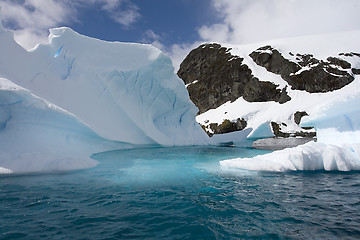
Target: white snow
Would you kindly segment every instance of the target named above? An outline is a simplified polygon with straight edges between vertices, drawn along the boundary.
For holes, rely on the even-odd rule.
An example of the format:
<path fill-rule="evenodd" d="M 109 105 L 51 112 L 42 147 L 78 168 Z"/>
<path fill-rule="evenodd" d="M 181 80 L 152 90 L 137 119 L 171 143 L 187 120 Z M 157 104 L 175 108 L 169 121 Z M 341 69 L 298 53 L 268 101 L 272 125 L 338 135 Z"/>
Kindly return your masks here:
<path fill-rule="evenodd" d="M 208 111 L 197 116 L 196 120 L 203 125 L 207 126 L 210 123 L 216 123 L 220 124 L 226 119 L 234 121 L 238 118 L 244 118 L 247 122 L 247 128 L 252 129 L 247 137 L 252 139 L 270 137 L 271 130 L 270 121 L 274 121 L 280 123 L 285 123 L 288 127 L 282 126 L 282 129 L 289 132 L 304 131 L 295 124 L 293 120 L 293 114 L 297 111 L 305 111 L 311 116 L 316 115 L 317 110 L 322 106 L 341 101 L 346 96 L 355 96 L 360 94 L 360 75 L 354 75 L 355 79 L 352 83 L 339 90 L 326 93 L 315 93 L 311 94 L 305 91 L 293 90 L 287 86 L 288 95 L 291 97 L 291 101 L 281 104 L 274 102 L 247 102 L 242 97 L 233 102 L 228 102 L 217 108 Z M 323 35 L 302 37 L 287 39 L 282 39 L 245 45 L 240 45 L 222 44 L 223 47 L 231 48 L 231 54 L 244 58 L 243 62 L 252 70 L 252 74 L 260 80 L 274 82 L 280 90 L 288 84 L 278 75 L 270 72 L 254 63 L 249 55 L 253 51 L 261 47 L 269 45 L 278 50 L 284 57 L 295 61 L 295 58 L 289 54 L 290 52 L 304 54 L 313 54 L 316 59 L 323 60 L 330 56 L 337 57 L 346 60 L 355 68 L 360 68 L 360 57 L 354 56 L 353 57 L 339 56 L 339 53 L 360 52 L 360 46 L 356 40 L 360 38 L 360 30 L 355 31 L 335 33 Z"/>
<path fill-rule="evenodd" d="M 241 158 L 221 161 L 220 164 L 224 169 L 231 168 L 236 168 L 249 170 L 266 171 L 275 171 L 279 172 L 286 171 L 321 170 L 332 171 L 334 170 L 341 171 L 360 170 L 360 144 L 348 144 L 340 146 L 314 142 L 310 142 L 294 148 L 288 148 L 283 150 L 275 151 L 271 153 L 257 156 L 253 158 Z"/>
<path fill-rule="evenodd" d="M 293 114 L 297 111 L 306 111 L 311 117 L 303 117 L 301 126 L 315 127 L 317 135 L 317 142 L 310 142 L 294 148 L 290 148 L 251 158 L 242 158 L 226 160 L 219 162 L 225 168 L 237 168 L 250 170 L 271 171 L 323 170 L 336 170 L 341 171 L 360 170 L 360 75 L 354 75 L 356 80 L 339 90 L 326 93 L 311 93 L 286 88 L 292 100 L 284 104 L 279 104 L 275 102 L 257 103 L 249 103 L 241 98 L 231 103 L 229 102 L 216 109 L 211 110 L 198 116 L 197 119 L 200 123 L 211 122 L 221 123 L 224 119 L 234 120 L 242 117 L 248 122 L 248 126 L 251 130 L 247 138 L 260 138 L 269 136 L 270 125 L 267 123 L 271 120 L 287 124 L 286 131 L 295 131 L 300 130 L 293 120 Z M 280 88 L 286 84 L 279 76 L 268 72 L 254 63 L 248 55 L 259 47 L 269 45 L 280 51 L 284 57 L 296 61 L 296 57 L 289 53 L 313 54 L 316 59 L 323 60 L 330 56 L 342 58 L 352 64 L 352 68 L 360 68 L 360 58 L 356 56 L 350 57 L 338 54 L 351 52 L 360 53 L 360 46 L 356 40 L 360 38 L 360 30 L 355 31 L 289 39 L 282 39 L 273 41 L 242 46 L 225 45 L 232 48 L 232 53 L 244 57 L 244 63 L 248 65 L 255 76 L 264 81 L 269 81 L 278 84 Z M 305 67 L 299 71 L 307 70 Z"/>
<path fill-rule="evenodd" d="M 331 171 L 336 170 L 341 171 L 360 170 L 360 95 L 344 97 L 341 101 L 323 106 L 313 117 L 309 117 L 301 124 L 305 126 L 315 126 L 318 140 L 317 142 L 310 142 L 294 148 L 290 148 L 251 158 L 243 158 L 221 161 L 220 164 L 226 168 L 238 168 L 250 170 L 273 171 L 321 170 Z"/>

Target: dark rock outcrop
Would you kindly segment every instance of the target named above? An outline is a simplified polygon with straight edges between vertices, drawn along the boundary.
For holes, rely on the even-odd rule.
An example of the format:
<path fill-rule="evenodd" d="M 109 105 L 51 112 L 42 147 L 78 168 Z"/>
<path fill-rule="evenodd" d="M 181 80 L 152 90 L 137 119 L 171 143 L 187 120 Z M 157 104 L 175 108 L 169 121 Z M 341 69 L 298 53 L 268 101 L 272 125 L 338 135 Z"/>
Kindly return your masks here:
<path fill-rule="evenodd" d="M 326 92 L 337 90 L 352 82 L 355 78 L 348 73 L 348 72 L 340 70 L 329 65 L 328 63 L 323 62 L 309 70 L 302 71 L 301 73 L 292 75 L 285 79 L 292 87 L 294 89 L 300 90 L 304 90 L 311 93 Z"/>
<path fill-rule="evenodd" d="M 273 48 L 270 46 L 266 46 L 258 49 L 250 54 L 250 56 L 257 65 L 264 67 L 270 72 L 280 75 L 283 78 L 288 76 L 292 73 L 294 73 L 300 70 L 301 68 L 299 65 L 283 57 L 281 53 L 277 50 Z"/>
<path fill-rule="evenodd" d="M 242 96 L 249 102 L 260 101 L 275 101 L 283 103 L 291 99 L 287 94 L 286 89 L 280 90 L 274 83 L 260 81 L 252 75 L 252 72 L 247 65 L 243 64 L 243 59 L 237 56 L 231 55 L 230 50 L 218 44 L 205 44 L 200 46 L 196 49 L 192 50 L 181 64 L 177 75 L 188 85 L 187 88 L 191 99 L 199 109 L 200 114 L 210 109 L 218 107 L 228 101 L 233 101 Z"/>
<path fill-rule="evenodd" d="M 210 123 L 210 129 L 211 129 L 213 133 L 206 131 L 209 136 L 211 136 L 214 134 L 222 134 L 237 131 L 245 129 L 247 125 L 247 122 L 242 118 L 243 119 L 238 118 L 235 122 L 231 122 L 230 120 L 226 119 L 220 124 L 214 123 Z"/>
<path fill-rule="evenodd" d="M 275 84 L 264 79 L 259 79 L 254 76 L 251 70 L 244 62 L 244 57 L 231 55 L 231 49 L 215 44 L 204 44 L 191 51 L 181 64 L 177 75 L 185 82 L 191 99 L 199 109 L 199 113 L 204 113 L 210 109 L 214 109 L 229 101 L 234 101 L 241 97 L 248 102 L 263 102 L 274 101 L 282 104 L 291 100 L 288 94 L 288 90 L 302 90 L 312 93 L 322 93 L 340 89 L 353 81 L 355 75 L 360 73 L 358 66 L 353 66 L 346 60 L 352 57 L 360 57 L 360 53 L 341 53 L 335 57 L 329 57 L 325 60 L 316 59 L 312 54 L 289 53 L 290 56 L 285 57 L 279 50 L 269 46 L 258 48 L 249 55 L 256 64 L 270 72 L 279 75 L 288 85 L 281 89 Z M 220 124 L 207 122 L 203 127 L 209 135 L 226 133 L 241 130 L 246 127 L 246 121 L 241 116 L 235 121 L 225 120 Z M 309 128 L 303 128 L 297 132 L 286 132 L 285 123 L 278 123 L 274 121 L 270 124 L 276 137 L 315 137 L 316 133 Z M 294 122 L 299 125 L 302 117 L 308 114 L 301 111 L 294 113 Z M 273 113 L 277 115 L 282 113 Z"/>
<path fill-rule="evenodd" d="M 327 61 L 331 64 L 339 66 L 344 69 L 349 69 L 351 68 L 351 64 L 346 61 L 339 58 L 333 57 L 329 57 L 328 56 Z"/>
<path fill-rule="evenodd" d="M 353 74 L 358 75 L 360 75 L 360 69 L 353 68 L 351 69 Z"/>
<path fill-rule="evenodd" d="M 325 61 L 316 59 L 310 54 L 300 55 L 302 54 L 296 54 L 296 63 L 287 59 L 276 49 L 270 46 L 266 46 L 258 49 L 251 53 L 250 56 L 256 64 L 265 68 L 271 72 L 280 75 L 284 80 L 288 82 L 292 89 L 300 90 L 304 90 L 311 93 L 323 92 L 327 92 L 339 89 L 350 83 L 354 80 L 354 77 L 346 70 L 351 68 L 351 64 L 342 59 L 334 57 L 330 57 Z M 295 56 L 294 54 L 290 53 L 290 55 Z M 308 67 L 303 70 L 304 67 Z"/>
<path fill-rule="evenodd" d="M 302 117 L 306 116 L 310 116 L 304 111 L 298 111 L 294 113 L 294 122 L 298 125 L 300 124 Z"/>
<path fill-rule="evenodd" d="M 244 88 L 243 97 L 246 101 L 251 102 L 258 102 L 275 101 L 280 103 L 284 103 L 290 100 L 291 98 L 287 95 L 286 88 L 282 89 L 283 90 L 277 89 L 276 85 L 270 82 L 264 81 L 260 81 L 256 78 L 254 77 L 246 84 Z"/>
<path fill-rule="evenodd" d="M 284 126 L 287 125 L 283 123 L 279 124 L 275 122 L 271 122 L 271 124 L 272 130 L 276 138 L 277 137 L 287 138 L 290 137 L 300 137 L 311 138 L 316 137 L 316 132 L 314 131 L 299 131 L 290 133 L 282 131 L 281 126 L 284 125 Z"/>
<path fill-rule="evenodd" d="M 339 56 L 351 57 L 355 56 L 360 57 L 360 53 L 357 53 L 352 52 L 348 53 L 340 53 Z"/>

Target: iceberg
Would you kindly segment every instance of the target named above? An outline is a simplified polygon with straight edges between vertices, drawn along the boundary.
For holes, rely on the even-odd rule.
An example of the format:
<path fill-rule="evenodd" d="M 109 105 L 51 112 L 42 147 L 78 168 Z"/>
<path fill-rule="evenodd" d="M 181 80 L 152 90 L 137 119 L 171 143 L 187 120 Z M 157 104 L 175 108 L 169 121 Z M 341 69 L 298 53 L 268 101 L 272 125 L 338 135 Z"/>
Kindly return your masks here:
<path fill-rule="evenodd" d="M 316 130 L 318 141 L 304 144 L 294 148 L 290 148 L 251 158 L 240 158 L 221 161 L 220 164 L 225 168 L 237 168 L 250 170 L 271 171 L 325 170 L 328 171 L 343 171 L 360 170 L 360 111 L 359 107 L 360 99 L 359 95 L 343 97 L 342 101 L 325 105 L 320 108 L 314 116 L 305 118 L 301 125 L 304 126 L 314 126 Z"/>
<path fill-rule="evenodd" d="M 89 157 L 95 152 L 104 151 L 112 149 L 130 148 L 131 145 L 119 142 L 109 141 L 99 136 L 74 115 L 43 99 L 36 96 L 29 91 L 13 83 L 7 79 L 0 78 L 0 174 L 13 173 L 41 172 L 70 170 L 86 168 L 95 166 L 97 162 Z"/>
<path fill-rule="evenodd" d="M 208 145 L 211 141 L 195 120 L 197 109 L 190 99 L 184 84 L 175 74 L 171 59 L 158 49 L 150 45 L 130 43 L 108 42 L 84 36 L 66 27 L 50 29 L 49 44 L 39 45 L 30 50 L 26 50 L 16 43 L 12 32 L 4 29 L 0 23 L 0 174 L 59 171 L 94 167 L 98 162 L 91 158 L 93 154 L 100 152 L 146 145 L 163 145 L 167 146 L 184 145 Z"/>
<path fill-rule="evenodd" d="M 347 144 L 340 146 L 315 142 L 310 142 L 294 148 L 288 148 L 283 150 L 275 151 L 271 153 L 257 156 L 253 158 L 242 158 L 226 160 L 219 162 L 224 169 L 231 168 L 235 168 L 260 171 L 274 171 L 278 172 L 289 171 L 311 171 L 315 170 L 336 171 L 341 171 L 360 170 L 360 144 Z"/>
<path fill-rule="evenodd" d="M 153 46 L 149 45 L 131 43 L 107 42 L 81 35 L 69 28 L 63 27 L 50 30 L 49 44 L 38 45 L 33 49 L 27 51 L 17 44 L 14 40 L 12 32 L 0 30 L 0 76 L 11 80 L 16 84 L 29 90 L 34 94 L 48 101 L 73 114 L 100 136 L 108 140 L 126 142 L 133 144 L 158 144 L 170 146 L 181 145 L 209 144 L 209 139 L 195 120 L 197 109 L 190 100 L 184 84 L 175 74 L 170 58 Z"/>

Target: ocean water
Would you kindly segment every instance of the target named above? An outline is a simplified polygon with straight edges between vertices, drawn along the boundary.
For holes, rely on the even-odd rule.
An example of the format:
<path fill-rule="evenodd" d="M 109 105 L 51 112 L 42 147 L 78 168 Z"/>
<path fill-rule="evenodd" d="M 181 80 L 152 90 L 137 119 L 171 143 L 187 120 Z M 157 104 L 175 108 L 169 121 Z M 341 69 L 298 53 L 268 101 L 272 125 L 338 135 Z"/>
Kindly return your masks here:
<path fill-rule="evenodd" d="M 208 148 L 198 147 L 180 148 L 145 148 L 102 153 L 92 156 L 101 163 L 92 169 L 62 173 L 4 176 L 0 176 L 0 239 L 360 239 L 360 172 L 291 172 L 283 173 L 240 171 L 231 171 L 221 168 L 217 161 L 240 156 L 248 157 L 267 152 L 246 148 L 214 147 Z"/>

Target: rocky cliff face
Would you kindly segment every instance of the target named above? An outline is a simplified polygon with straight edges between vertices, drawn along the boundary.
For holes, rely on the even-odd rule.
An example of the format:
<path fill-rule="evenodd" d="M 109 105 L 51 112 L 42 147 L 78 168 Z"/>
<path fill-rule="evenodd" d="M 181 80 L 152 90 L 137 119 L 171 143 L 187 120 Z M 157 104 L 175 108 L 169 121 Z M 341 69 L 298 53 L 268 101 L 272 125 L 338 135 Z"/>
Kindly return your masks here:
<path fill-rule="evenodd" d="M 191 99 L 199 109 L 200 113 L 206 112 L 207 110 L 218 107 L 228 101 L 233 101 L 242 96 L 249 102 L 256 102 L 275 101 L 281 103 L 287 102 L 290 98 L 287 94 L 285 89 L 279 90 L 275 84 L 265 81 L 261 81 L 257 78 L 253 76 L 252 72 L 247 65 L 243 64 L 243 58 L 233 55 L 229 52 L 231 49 L 223 47 L 219 44 L 204 44 L 191 51 L 181 64 L 177 75 L 182 78 L 187 87 Z"/>
<path fill-rule="evenodd" d="M 311 93 L 326 92 L 337 90 L 352 82 L 354 80 L 353 73 L 357 71 L 355 70 L 350 74 L 347 70 L 351 69 L 351 63 L 336 57 L 329 57 L 325 60 L 319 60 L 315 58 L 310 54 L 298 54 L 288 53 L 295 58 L 295 62 L 287 59 L 276 49 L 275 49 L 270 46 L 266 46 L 258 49 L 250 54 L 250 56 L 256 64 L 265 68 L 272 73 L 278 74 L 290 85 L 292 89 L 299 90 L 304 90 Z"/>
<path fill-rule="evenodd" d="M 297 90 L 309 93 L 326 93 L 340 89 L 354 81 L 355 75 L 360 74 L 359 64 L 354 66 L 345 59 L 357 58 L 357 62 L 360 58 L 360 53 L 341 53 L 337 56 L 330 56 L 325 60 L 317 59 L 311 54 L 305 54 L 288 52 L 284 54 L 278 49 L 269 45 L 255 49 L 246 56 L 232 54 L 232 48 L 223 47 L 219 44 L 214 43 L 210 44 L 204 44 L 191 51 L 181 64 L 177 75 L 182 78 L 187 87 L 191 99 L 199 109 L 199 114 L 203 114 L 211 109 L 217 109 L 228 101 L 233 102 L 241 97 L 248 102 L 275 102 L 280 105 L 291 101 L 289 91 Z M 203 127 L 208 131 L 209 135 L 241 130 L 246 127 L 246 117 L 240 115 L 232 119 L 224 119 L 222 123 L 213 123 L 207 119 Z M 283 112 L 274 112 L 274 121 L 270 119 L 269 124 L 275 136 L 281 137 L 296 136 L 314 137 L 314 132 L 304 129 L 290 133 L 285 131 L 287 124 L 276 120 Z M 280 85 L 252 73 L 254 68 L 265 68 L 267 72 L 278 76 L 284 84 Z M 294 124 L 299 125 L 301 117 L 308 114 L 304 111 L 294 110 L 288 118 Z"/>

